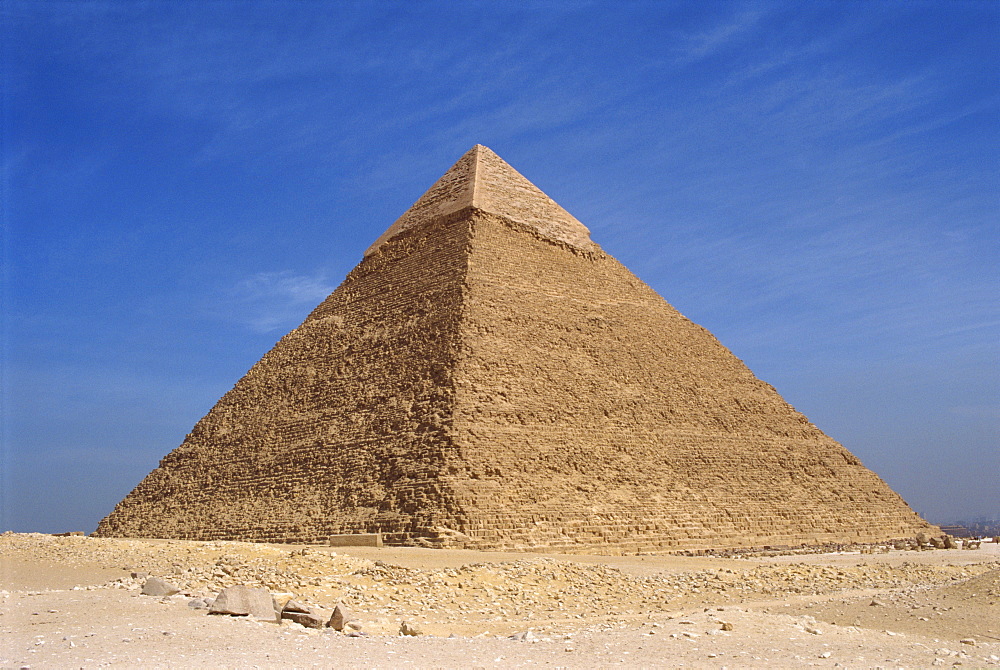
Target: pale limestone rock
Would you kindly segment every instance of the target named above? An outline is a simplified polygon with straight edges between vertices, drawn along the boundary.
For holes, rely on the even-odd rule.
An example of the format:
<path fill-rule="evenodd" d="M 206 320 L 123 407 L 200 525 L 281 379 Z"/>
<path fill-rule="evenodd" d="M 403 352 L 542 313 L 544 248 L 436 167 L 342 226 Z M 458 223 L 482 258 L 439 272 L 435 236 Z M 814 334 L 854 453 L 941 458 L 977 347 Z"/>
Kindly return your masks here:
<path fill-rule="evenodd" d="M 181 591 L 171 584 L 157 577 L 149 577 L 143 585 L 141 593 L 144 595 L 157 596 L 169 596 L 177 594 Z"/>
<path fill-rule="evenodd" d="M 278 623 L 280 619 L 280 613 L 277 609 L 273 598 L 267 590 L 238 585 L 225 588 L 221 591 L 212 604 L 208 614 L 220 614 L 238 616 L 249 616 L 257 620 Z"/>

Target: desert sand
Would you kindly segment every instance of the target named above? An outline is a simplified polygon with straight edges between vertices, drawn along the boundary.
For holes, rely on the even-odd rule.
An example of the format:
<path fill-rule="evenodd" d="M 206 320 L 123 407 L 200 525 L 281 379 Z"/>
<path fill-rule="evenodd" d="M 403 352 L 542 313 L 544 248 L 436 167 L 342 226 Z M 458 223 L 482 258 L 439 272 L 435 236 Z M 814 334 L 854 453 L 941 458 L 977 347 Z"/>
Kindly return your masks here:
<path fill-rule="evenodd" d="M 977 550 L 894 551 L 722 558 L 695 556 L 567 556 L 412 548 L 336 547 L 166 540 L 132 540 L 5 533 L 0 538 L 0 667 L 127 667 L 686 667 L 715 668 L 1000 666 L 1000 545 L 985 543 Z M 352 611 L 362 633 L 307 628 L 293 622 L 265 623 L 242 617 L 211 615 L 188 604 L 237 584 L 267 588 L 280 603 L 291 597 L 328 618 L 339 602 Z M 182 592 L 169 598 L 141 595 L 145 574 L 167 580 Z M 423 633 L 417 636 L 400 636 L 403 622 Z"/>

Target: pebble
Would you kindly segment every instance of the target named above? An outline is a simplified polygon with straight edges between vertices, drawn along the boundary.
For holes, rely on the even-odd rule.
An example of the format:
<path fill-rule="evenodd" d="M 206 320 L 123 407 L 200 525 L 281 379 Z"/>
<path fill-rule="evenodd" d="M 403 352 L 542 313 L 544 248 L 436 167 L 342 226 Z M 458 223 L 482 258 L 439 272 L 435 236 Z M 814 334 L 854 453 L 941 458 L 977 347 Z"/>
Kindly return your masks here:
<path fill-rule="evenodd" d="M 535 642 L 539 641 L 538 639 L 531 630 L 530 630 L 514 634 L 508 637 L 510 639 L 519 641 L 530 642 Z"/>

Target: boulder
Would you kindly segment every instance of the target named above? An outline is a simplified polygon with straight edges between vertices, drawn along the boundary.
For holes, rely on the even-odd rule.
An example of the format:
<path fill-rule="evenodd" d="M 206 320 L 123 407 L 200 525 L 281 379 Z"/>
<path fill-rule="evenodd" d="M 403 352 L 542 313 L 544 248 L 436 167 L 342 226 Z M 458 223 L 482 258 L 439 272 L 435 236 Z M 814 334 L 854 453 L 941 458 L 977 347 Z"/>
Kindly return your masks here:
<path fill-rule="evenodd" d="M 157 596 L 170 596 L 179 593 L 180 590 L 162 579 L 155 577 L 149 577 L 143 585 L 141 593 L 144 595 Z"/>
<path fill-rule="evenodd" d="M 257 620 L 278 623 L 281 616 L 270 593 L 264 589 L 239 585 L 225 588 L 221 591 L 209 610 L 209 614 L 221 614 L 235 616 L 249 616 Z"/>
<path fill-rule="evenodd" d="M 316 613 L 308 612 L 288 611 L 286 610 L 281 613 L 282 620 L 289 620 L 302 625 L 306 627 L 319 629 L 323 628 L 326 622 L 324 617 Z"/>
<path fill-rule="evenodd" d="M 287 601 L 282 609 L 282 613 L 305 613 L 307 614 L 312 612 L 312 610 L 293 599 Z"/>
<path fill-rule="evenodd" d="M 405 621 L 401 623 L 399 633 L 402 636 L 418 636 L 423 635 L 423 630 L 415 624 Z"/>
<path fill-rule="evenodd" d="M 346 607 L 341 604 L 338 604 L 326 626 L 338 631 L 343 631 L 347 623 L 353 619 L 353 615 Z"/>

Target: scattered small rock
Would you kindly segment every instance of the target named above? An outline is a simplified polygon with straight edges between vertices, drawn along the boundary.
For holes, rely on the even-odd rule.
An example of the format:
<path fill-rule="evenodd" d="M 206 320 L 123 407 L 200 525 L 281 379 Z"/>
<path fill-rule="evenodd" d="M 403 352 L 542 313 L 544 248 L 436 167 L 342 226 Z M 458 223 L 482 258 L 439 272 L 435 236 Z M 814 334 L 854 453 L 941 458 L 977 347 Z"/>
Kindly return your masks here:
<path fill-rule="evenodd" d="M 972 646 L 976 646 L 976 640 L 972 638 L 966 638 L 960 640 L 960 643 Z"/>
<path fill-rule="evenodd" d="M 531 630 L 522 632 L 509 636 L 509 639 L 526 642 L 534 642 L 538 640 L 538 639 Z"/>

